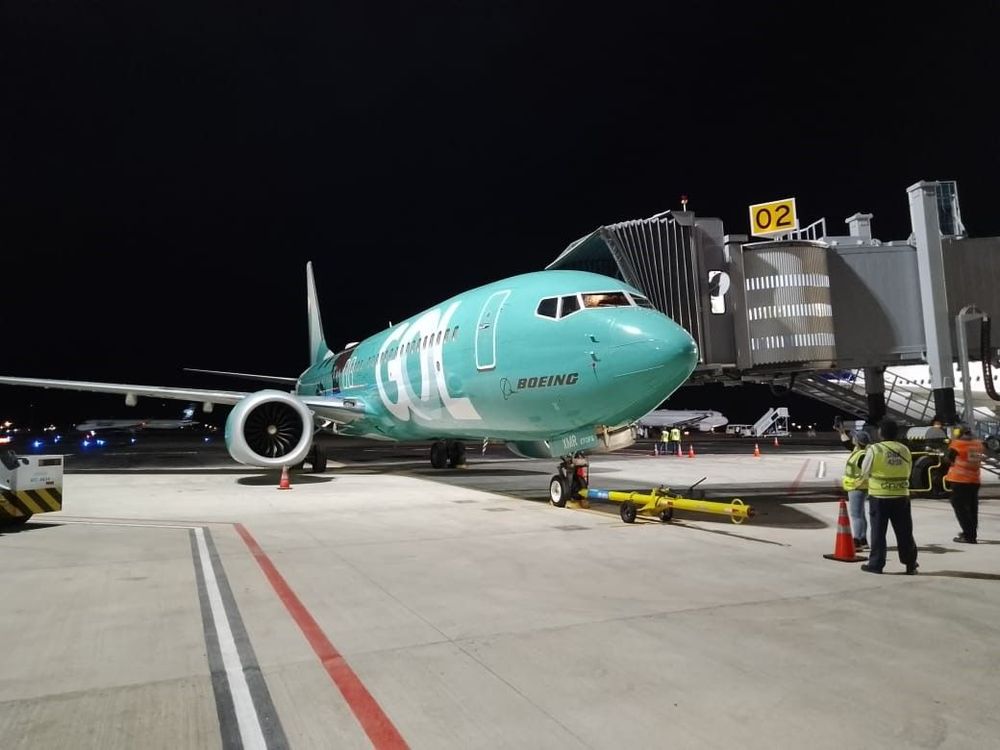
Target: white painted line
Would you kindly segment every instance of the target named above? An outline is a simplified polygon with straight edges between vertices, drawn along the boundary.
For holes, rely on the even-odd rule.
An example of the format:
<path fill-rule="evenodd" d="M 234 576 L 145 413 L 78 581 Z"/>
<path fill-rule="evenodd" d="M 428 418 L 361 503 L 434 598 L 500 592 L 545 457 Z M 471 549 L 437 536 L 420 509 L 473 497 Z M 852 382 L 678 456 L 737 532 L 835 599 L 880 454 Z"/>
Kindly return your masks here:
<path fill-rule="evenodd" d="M 86 525 L 109 526 L 118 526 L 148 528 L 158 528 L 181 529 L 186 530 L 199 527 L 190 526 L 173 525 L 158 523 L 137 523 L 106 521 L 95 521 L 73 520 L 57 518 L 53 518 L 50 522 L 66 525 Z M 49 523 L 49 518 L 44 520 Z"/>
<path fill-rule="evenodd" d="M 223 603 L 215 574 L 205 541 L 203 528 L 194 528 L 196 539 L 215 628 L 234 706 L 242 742 L 245 749 L 258 748 L 266 750 L 267 746 L 245 676 Z"/>
<path fill-rule="evenodd" d="M 817 472 L 816 477 L 820 479 L 824 478 L 826 473 L 826 461 L 820 460 L 817 468 Z"/>

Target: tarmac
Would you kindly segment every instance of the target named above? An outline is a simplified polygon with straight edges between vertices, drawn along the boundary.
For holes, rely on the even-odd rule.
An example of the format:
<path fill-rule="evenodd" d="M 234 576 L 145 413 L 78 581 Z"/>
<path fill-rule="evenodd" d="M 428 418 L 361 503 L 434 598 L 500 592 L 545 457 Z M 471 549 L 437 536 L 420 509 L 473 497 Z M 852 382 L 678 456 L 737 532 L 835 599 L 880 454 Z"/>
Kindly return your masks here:
<path fill-rule="evenodd" d="M 589 509 L 553 508 L 546 499 L 554 462 L 515 459 L 498 447 L 470 450 L 468 468 L 434 471 L 420 449 L 357 442 L 331 450 L 330 470 L 323 476 L 292 473 L 292 491 L 277 491 L 278 474 L 237 466 L 217 447 L 180 446 L 67 458 L 63 512 L 38 515 L 21 530 L 0 532 L 0 630 L 7 645 L 0 660 L 0 747 L 13 748 L 663 748 L 994 748 L 1000 729 L 1000 486 L 990 478 L 981 490 L 980 545 L 953 544 L 957 527 L 947 499 L 914 499 L 912 516 L 921 559 L 918 576 L 905 576 L 892 547 L 885 575 L 865 574 L 858 564 L 827 560 L 836 542 L 840 472 L 847 454 L 828 445 L 763 445 L 756 459 L 751 444 L 736 438 L 720 444 L 695 444 L 696 458 L 651 456 L 649 444 L 591 460 L 591 486 L 614 489 L 699 486 L 709 500 L 739 497 L 755 507 L 756 517 L 739 526 L 724 517 L 678 512 L 673 522 L 622 523 L 615 504 L 593 503 Z"/>

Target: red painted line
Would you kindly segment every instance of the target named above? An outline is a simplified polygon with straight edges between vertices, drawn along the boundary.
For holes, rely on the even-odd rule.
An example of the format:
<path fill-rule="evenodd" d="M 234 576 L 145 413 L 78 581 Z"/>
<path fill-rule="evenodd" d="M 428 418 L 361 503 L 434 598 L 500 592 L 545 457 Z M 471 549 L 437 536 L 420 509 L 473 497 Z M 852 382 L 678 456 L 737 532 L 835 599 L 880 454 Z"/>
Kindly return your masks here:
<path fill-rule="evenodd" d="M 811 459 L 805 459 L 797 475 L 789 487 L 787 491 L 789 495 L 793 494 L 797 491 L 809 463 Z"/>
<path fill-rule="evenodd" d="M 360 723 L 376 750 L 402 750 L 409 747 L 391 721 L 341 655 L 329 640 L 318 624 L 250 533 L 241 523 L 235 523 L 234 527 L 246 544 L 270 583 L 313 649 L 325 669 Z"/>

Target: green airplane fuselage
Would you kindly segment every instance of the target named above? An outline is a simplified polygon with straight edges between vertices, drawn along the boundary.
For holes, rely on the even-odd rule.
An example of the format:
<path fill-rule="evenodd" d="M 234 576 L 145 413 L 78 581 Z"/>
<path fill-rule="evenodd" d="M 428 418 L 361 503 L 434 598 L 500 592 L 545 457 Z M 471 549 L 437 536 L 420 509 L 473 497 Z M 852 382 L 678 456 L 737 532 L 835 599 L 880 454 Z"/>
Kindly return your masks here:
<path fill-rule="evenodd" d="M 365 417 L 338 427 L 338 433 L 401 441 L 436 439 L 539 441 L 575 432 L 624 426 L 658 406 L 689 377 L 698 359 L 696 343 L 685 330 L 648 304 L 639 291 L 617 279 L 578 271 L 542 271 L 505 279 L 463 293 L 372 336 L 343 352 L 315 352 L 315 363 L 298 378 L 297 394 L 354 400 L 365 407 Z"/>

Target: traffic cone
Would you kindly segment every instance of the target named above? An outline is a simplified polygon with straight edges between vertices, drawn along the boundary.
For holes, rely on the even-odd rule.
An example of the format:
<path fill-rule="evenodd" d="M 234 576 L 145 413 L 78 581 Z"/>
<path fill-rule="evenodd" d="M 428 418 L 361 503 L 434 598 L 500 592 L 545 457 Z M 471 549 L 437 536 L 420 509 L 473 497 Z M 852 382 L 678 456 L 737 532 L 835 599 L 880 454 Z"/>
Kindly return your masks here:
<path fill-rule="evenodd" d="M 759 444 L 755 443 L 754 451 L 753 453 L 754 457 L 760 458 L 761 454 L 759 448 Z"/>
<path fill-rule="evenodd" d="M 848 562 L 860 562 L 868 559 L 867 557 L 857 556 L 855 548 L 845 499 L 841 498 L 839 504 L 838 526 L 835 544 L 835 552 L 831 555 L 822 555 L 827 559 Z"/>
<path fill-rule="evenodd" d="M 775 435 L 774 440 L 774 447 L 779 447 L 779 442 L 778 437 L 779 436 Z"/>
<path fill-rule="evenodd" d="M 695 456 L 694 448 L 693 447 L 693 443 L 690 443 L 689 446 L 688 458 L 694 458 Z"/>
<path fill-rule="evenodd" d="M 282 490 L 289 490 L 293 489 L 290 484 L 289 474 L 287 466 L 283 466 L 279 483 L 277 489 Z"/>
<path fill-rule="evenodd" d="M 682 450 L 681 444 L 679 441 L 677 444 L 677 449 L 675 454 L 677 457 L 681 457 L 683 455 Z"/>

